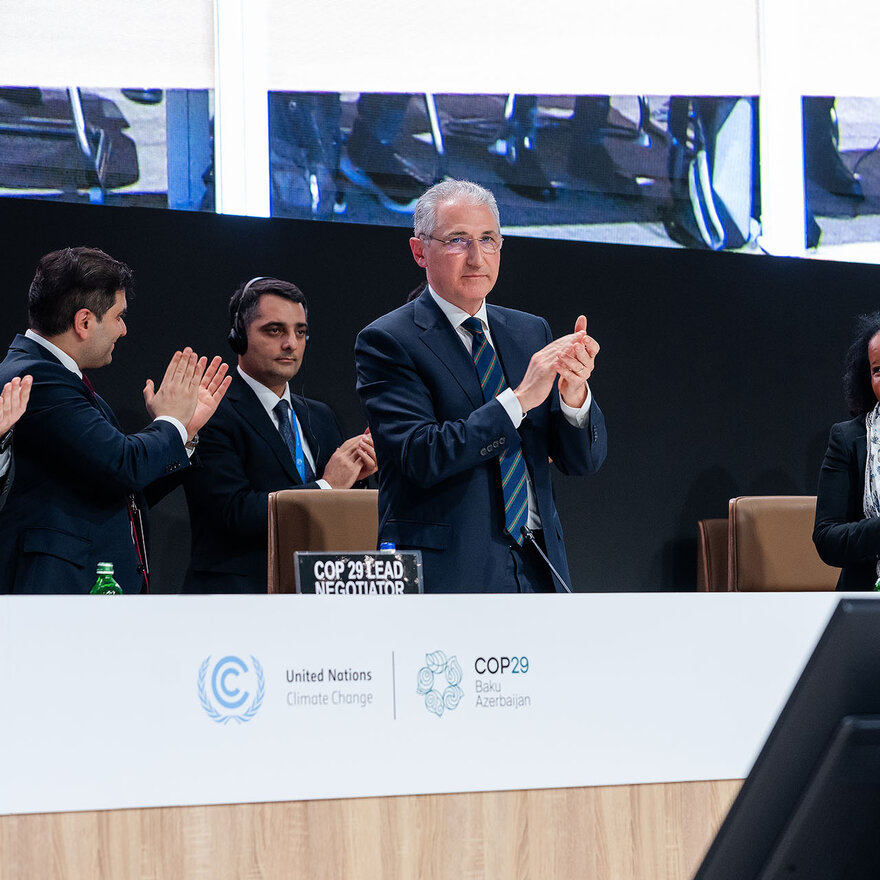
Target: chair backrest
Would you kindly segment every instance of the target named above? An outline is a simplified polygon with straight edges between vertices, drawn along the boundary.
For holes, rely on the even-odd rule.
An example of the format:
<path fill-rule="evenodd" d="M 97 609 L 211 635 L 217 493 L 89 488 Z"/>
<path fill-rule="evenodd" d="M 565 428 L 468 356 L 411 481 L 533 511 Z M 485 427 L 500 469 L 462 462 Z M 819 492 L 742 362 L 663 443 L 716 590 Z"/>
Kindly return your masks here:
<path fill-rule="evenodd" d="M 268 592 L 294 592 L 294 551 L 299 551 L 351 552 L 376 550 L 378 533 L 378 491 L 373 489 L 327 490 L 279 490 L 269 495 L 268 584 Z"/>
<path fill-rule="evenodd" d="M 729 500 L 728 588 L 732 591 L 782 591 L 835 590 L 840 570 L 827 565 L 820 559 L 811 539 L 816 509 L 816 496 L 743 496 Z"/>
<path fill-rule="evenodd" d="M 698 520 L 697 571 L 697 591 L 720 591 L 724 592 L 728 590 L 728 518 L 723 518 Z"/>

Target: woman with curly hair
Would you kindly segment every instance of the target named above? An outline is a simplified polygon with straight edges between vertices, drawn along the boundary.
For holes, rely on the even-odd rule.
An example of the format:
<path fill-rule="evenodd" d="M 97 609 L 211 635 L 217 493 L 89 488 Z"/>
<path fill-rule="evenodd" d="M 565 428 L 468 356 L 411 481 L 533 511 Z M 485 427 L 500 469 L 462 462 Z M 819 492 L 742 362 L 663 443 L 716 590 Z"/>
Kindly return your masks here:
<path fill-rule="evenodd" d="M 838 590 L 871 590 L 880 575 L 880 311 L 858 317 L 855 336 L 847 354 L 844 373 L 844 392 L 853 419 L 833 425 L 819 479 L 817 509 L 813 540 L 821 557 L 826 563 L 843 569 L 837 585 Z"/>

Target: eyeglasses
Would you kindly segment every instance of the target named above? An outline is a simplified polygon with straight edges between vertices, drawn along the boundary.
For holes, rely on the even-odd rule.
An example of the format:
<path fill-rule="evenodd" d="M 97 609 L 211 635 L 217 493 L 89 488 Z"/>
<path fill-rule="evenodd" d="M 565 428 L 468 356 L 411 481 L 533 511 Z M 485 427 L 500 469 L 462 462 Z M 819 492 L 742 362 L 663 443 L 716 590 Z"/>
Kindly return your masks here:
<path fill-rule="evenodd" d="M 484 254 L 495 254 L 500 250 L 503 242 L 502 236 L 485 235 L 475 239 L 466 237 L 458 236 L 447 239 L 438 238 L 422 233 L 421 238 L 436 241 L 442 244 L 446 253 L 451 254 L 463 254 L 467 252 L 472 244 L 476 243 Z"/>

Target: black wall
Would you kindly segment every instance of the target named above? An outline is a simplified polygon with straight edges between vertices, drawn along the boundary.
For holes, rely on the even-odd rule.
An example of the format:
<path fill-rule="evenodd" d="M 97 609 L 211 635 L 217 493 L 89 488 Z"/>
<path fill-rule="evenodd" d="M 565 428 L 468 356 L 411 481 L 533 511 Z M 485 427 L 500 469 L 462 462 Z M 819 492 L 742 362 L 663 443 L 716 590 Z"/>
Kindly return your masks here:
<path fill-rule="evenodd" d="M 728 498 L 742 494 L 813 494 L 830 424 L 848 417 L 840 389 L 841 364 L 855 314 L 877 308 L 880 267 L 651 248 L 506 238 L 495 302 L 545 315 L 557 335 L 570 331 L 578 313 L 588 314 L 590 332 L 603 346 L 590 385 L 607 418 L 610 453 L 601 473 L 588 479 L 557 477 L 556 487 L 576 589 L 633 591 L 695 588 L 696 520 L 726 515 Z M 359 328 L 399 304 L 420 280 L 404 230 L 339 224 L 229 217 L 145 209 L 94 207 L 0 198 L 4 299 L 0 343 L 26 328 L 26 292 L 39 256 L 55 248 L 81 244 L 98 246 L 135 268 L 137 295 L 129 306 L 129 336 L 116 347 L 113 364 L 92 378 L 130 431 L 147 422 L 140 391 L 147 376 L 159 380 L 173 349 L 189 344 L 202 354 L 232 356 L 226 345 L 226 302 L 237 284 L 255 275 L 272 275 L 295 281 L 309 298 L 311 337 L 305 365 L 297 381 L 306 394 L 332 403 L 348 433 L 363 430 L 364 420 L 354 388 L 353 342 Z M 188 524 L 182 493 L 177 492 L 152 513 L 154 582 L 171 591 L 180 583 L 188 559 Z"/>

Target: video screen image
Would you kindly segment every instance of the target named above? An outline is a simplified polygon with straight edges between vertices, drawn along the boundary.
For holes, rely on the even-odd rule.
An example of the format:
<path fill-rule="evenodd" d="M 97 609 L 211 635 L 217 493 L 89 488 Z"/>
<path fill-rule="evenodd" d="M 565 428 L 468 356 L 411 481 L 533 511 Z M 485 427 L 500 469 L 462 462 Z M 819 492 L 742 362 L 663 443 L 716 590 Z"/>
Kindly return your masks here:
<path fill-rule="evenodd" d="M 866 261 L 880 262 L 880 115 L 880 97 L 803 97 L 804 158 L 806 213 L 806 243 L 809 248 L 819 248 L 835 253 L 838 247 L 853 246 L 854 255 L 865 254 Z"/>
<path fill-rule="evenodd" d="M 0 196 L 37 197 L 71 201 L 213 211 L 212 93 L 207 90 L 132 88 L 110 89 L 34 87 L 0 87 Z"/>
<path fill-rule="evenodd" d="M 787 170 L 761 160 L 761 136 L 775 120 L 763 118 L 756 96 L 456 94 L 299 92 L 268 93 L 269 151 L 265 156 L 271 216 L 303 219 L 409 226 L 416 197 L 443 177 L 471 178 L 495 192 L 507 234 L 602 242 L 762 253 L 762 233 L 770 207 L 762 205 L 762 183 Z M 214 91 L 206 89 L 0 87 L 0 195 L 205 211 L 215 211 L 215 198 Z M 802 155 L 790 157 L 803 171 L 803 211 L 787 216 L 788 228 L 812 256 L 880 263 L 880 97 L 810 96 L 802 98 Z"/>
<path fill-rule="evenodd" d="M 678 246 L 760 253 L 761 213 L 761 175 L 775 172 L 760 161 L 760 103 L 754 96 L 669 96 L 429 94 L 274 92 L 269 95 L 271 206 L 273 216 L 408 226 L 416 197 L 430 184 L 447 176 L 473 179 L 495 192 L 506 231 L 525 235 L 629 244 Z M 805 247 L 880 242 L 880 181 L 877 150 L 880 139 L 880 98 L 804 97 L 803 102 L 805 201 L 803 228 Z"/>

